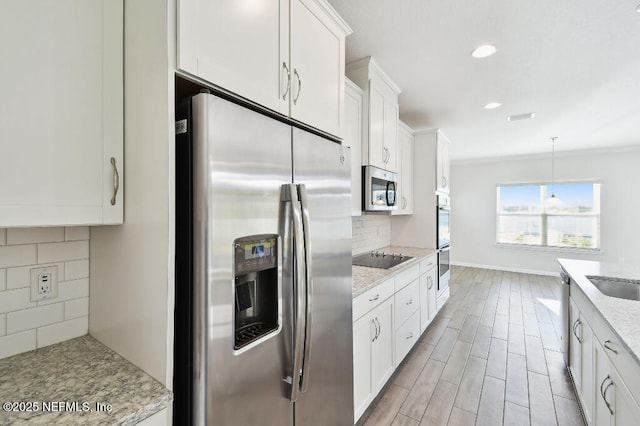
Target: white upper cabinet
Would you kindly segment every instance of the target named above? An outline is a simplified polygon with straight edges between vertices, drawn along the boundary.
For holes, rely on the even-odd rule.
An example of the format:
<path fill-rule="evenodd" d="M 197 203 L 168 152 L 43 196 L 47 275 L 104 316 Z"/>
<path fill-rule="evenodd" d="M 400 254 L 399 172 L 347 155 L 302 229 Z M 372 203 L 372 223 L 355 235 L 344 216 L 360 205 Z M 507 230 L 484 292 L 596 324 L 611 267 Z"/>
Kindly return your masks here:
<path fill-rule="evenodd" d="M 0 89 L 2 96 L 0 138 L 0 227 L 111 224 L 122 223 L 123 207 L 123 2 L 119 0 L 69 0 L 63 1 L 29 0 L 5 2 L 0 18 L 0 49 L 4 66 Z"/>
<path fill-rule="evenodd" d="M 399 172 L 399 162 L 397 145 L 399 116 L 398 96 L 401 91 L 399 87 L 394 83 L 370 56 L 347 65 L 347 76 L 355 83 L 364 90 L 364 100 L 365 108 L 364 123 L 365 129 L 362 147 L 363 163 L 394 172 Z"/>
<path fill-rule="evenodd" d="M 398 148 L 399 166 L 398 193 L 398 209 L 391 212 L 392 215 L 413 214 L 414 210 L 414 140 L 413 131 L 405 124 L 400 122 L 398 129 Z"/>
<path fill-rule="evenodd" d="M 449 193 L 450 191 L 450 166 L 449 145 L 449 141 L 439 130 L 436 135 L 437 141 L 436 149 L 437 153 L 436 180 L 436 190 L 440 192 Z"/>
<path fill-rule="evenodd" d="M 362 156 L 361 151 L 363 127 L 363 91 L 352 82 L 345 78 L 345 128 L 343 144 L 351 148 L 351 183 L 352 205 L 352 216 L 360 216 L 362 212 Z"/>
<path fill-rule="evenodd" d="M 344 122 L 344 73 L 345 37 L 352 31 L 325 0 L 242 1 L 202 0 L 178 0 L 177 67 L 183 71 L 268 108 L 334 135 L 342 137 Z"/>

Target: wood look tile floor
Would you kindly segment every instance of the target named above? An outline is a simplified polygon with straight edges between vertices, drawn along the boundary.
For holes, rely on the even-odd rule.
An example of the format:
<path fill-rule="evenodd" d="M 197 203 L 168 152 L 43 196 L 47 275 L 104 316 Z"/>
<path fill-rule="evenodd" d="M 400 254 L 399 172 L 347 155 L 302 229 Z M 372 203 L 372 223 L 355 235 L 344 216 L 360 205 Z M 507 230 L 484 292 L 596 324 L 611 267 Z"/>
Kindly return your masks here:
<path fill-rule="evenodd" d="M 538 425 L 547 426 L 584 425 L 573 388 L 565 368 L 554 324 L 558 317 L 560 287 L 559 278 L 453 266 L 449 285 L 452 296 L 357 424 L 366 426 L 373 425 Z"/>

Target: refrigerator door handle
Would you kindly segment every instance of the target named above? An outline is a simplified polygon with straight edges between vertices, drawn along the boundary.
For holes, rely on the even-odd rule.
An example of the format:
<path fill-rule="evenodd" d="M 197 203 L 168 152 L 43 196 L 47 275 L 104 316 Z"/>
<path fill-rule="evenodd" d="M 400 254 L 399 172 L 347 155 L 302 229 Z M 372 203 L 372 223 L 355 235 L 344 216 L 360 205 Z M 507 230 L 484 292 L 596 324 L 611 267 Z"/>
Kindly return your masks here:
<path fill-rule="evenodd" d="M 311 339 L 312 317 L 313 289 L 312 256 L 309 213 L 306 186 L 303 184 L 298 184 L 298 190 L 302 208 L 302 219 L 304 235 L 305 267 L 306 274 L 305 279 L 306 286 L 305 290 L 306 296 L 306 309 L 305 332 L 304 351 L 301 384 L 301 392 L 306 392 L 309 381 L 309 376 L 310 356 L 312 343 Z"/>
<path fill-rule="evenodd" d="M 303 361 L 304 330 L 303 326 L 304 318 L 304 313 L 303 309 L 306 301 L 305 286 L 301 285 L 305 279 L 304 239 L 303 233 L 302 214 L 297 186 L 294 184 L 289 184 L 288 186 L 292 209 L 293 229 L 293 234 L 295 250 L 294 254 L 296 265 L 296 275 L 294 279 L 294 289 L 295 299 L 294 304 L 295 318 L 294 331 L 293 354 L 293 363 L 290 400 L 295 403 L 300 390 L 300 373 L 302 369 Z"/>

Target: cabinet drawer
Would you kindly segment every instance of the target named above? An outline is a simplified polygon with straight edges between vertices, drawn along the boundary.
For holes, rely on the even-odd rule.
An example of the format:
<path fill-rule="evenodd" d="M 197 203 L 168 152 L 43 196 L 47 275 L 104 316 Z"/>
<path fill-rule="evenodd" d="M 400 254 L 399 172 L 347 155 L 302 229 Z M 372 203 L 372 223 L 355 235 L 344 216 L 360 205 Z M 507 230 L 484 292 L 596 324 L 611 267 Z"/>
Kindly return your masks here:
<path fill-rule="evenodd" d="M 398 273 L 395 278 L 395 291 L 397 292 L 402 289 L 407 285 L 419 277 L 420 273 L 420 266 L 421 265 L 417 264 L 409 268 Z"/>
<path fill-rule="evenodd" d="M 594 338 L 603 348 L 607 356 L 631 392 L 636 401 L 640 401 L 640 366 L 635 360 L 617 336 L 599 313 L 594 311 L 592 317 L 588 319 L 594 334 Z"/>
<path fill-rule="evenodd" d="M 420 296 L 419 279 L 415 279 L 413 282 L 395 294 L 394 305 L 395 305 L 394 328 L 395 330 L 399 327 L 415 312 L 419 310 L 420 302 Z"/>
<path fill-rule="evenodd" d="M 425 259 L 420 262 L 420 274 L 423 274 L 427 272 L 436 266 L 437 258 L 435 254 Z"/>
<path fill-rule="evenodd" d="M 353 320 L 356 320 L 369 311 L 394 294 L 394 278 L 391 278 L 374 287 L 353 299 Z"/>
<path fill-rule="evenodd" d="M 419 311 L 417 311 L 395 332 L 395 362 L 396 366 L 400 363 L 415 344 L 420 336 L 420 318 Z"/>

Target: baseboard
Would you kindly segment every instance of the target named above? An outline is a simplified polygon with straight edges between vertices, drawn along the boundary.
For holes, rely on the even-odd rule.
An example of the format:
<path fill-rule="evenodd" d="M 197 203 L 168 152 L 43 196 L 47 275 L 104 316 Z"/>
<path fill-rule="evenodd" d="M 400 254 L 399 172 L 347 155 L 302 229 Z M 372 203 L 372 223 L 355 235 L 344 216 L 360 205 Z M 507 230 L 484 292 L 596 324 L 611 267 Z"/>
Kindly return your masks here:
<path fill-rule="evenodd" d="M 511 272 L 530 274 L 536 275 L 551 276 L 557 276 L 559 272 L 555 271 L 547 271 L 533 270 L 494 265 L 490 265 L 476 264 L 464 262 L 453 262 L 452 260 L 451 265 L 456 266 L 470 267 L 474 268 L 495 270 Z"/>

